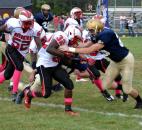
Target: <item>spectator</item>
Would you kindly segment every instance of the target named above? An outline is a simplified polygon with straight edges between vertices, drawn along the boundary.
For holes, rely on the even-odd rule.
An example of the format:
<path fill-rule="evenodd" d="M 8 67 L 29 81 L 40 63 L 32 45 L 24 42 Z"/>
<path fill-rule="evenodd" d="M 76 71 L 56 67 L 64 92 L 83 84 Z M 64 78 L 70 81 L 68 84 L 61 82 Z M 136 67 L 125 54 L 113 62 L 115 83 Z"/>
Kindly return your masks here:
<path fill-rule="evenodd" d="M 125 26 L 126 16 L 121 15 L 120 18 L 120 33 L 125 33 Z"/>
<path fill-rule="evenodd" d="M 137 26 L 137 22 L 136 13 L 133 13 L 133 16 L 134 26 L 133 26 L 137 37 L 138 30 Z"/>
<path fill-rule="evenodd" d="M 128 18 L 128 26 L 129 36 L 135 36 L 133 25 L 134 25 L 134 22 L 132 17 L 131 16 L 129 20 Z"/>
<path fill-rule="evenodd" d="M 63 31 L 64 27 L 64 16 L 62 15 L 59 19 L 59 25 L 60 31 Z"/>
<path fill-rule="evenodd" d="M 50 5 L 44 4 L 41 6 L 41 11 L 34 16 L 35 19 L 37 23 L 41 26 L 42 26 L 46 33 L 47 31 L 48 33 L 48 27 L 49 21 L 50 23 L 53 19 L 53 16 L 51 12 L 50 13 L 51 8 Z"/>
<path fill-rule="evenodd" d="M 54 26 L 55 32 L 58 31 L 59 19 L 59 18 L 56 14 L 53 19 Z"/>

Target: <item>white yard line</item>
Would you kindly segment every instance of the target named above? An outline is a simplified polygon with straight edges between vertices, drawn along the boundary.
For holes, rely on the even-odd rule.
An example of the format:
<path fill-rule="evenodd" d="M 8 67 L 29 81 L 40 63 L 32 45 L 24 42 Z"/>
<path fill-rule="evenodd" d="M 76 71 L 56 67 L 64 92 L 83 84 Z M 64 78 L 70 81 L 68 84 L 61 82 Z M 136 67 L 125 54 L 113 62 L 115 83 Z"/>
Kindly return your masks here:
<path fill-rule="evenodd" d="M 113 113 L 108 112 L 96 111 L 83 108 L 77 107 L 73 107 L 73 109 L 81 112 L 92 112 L 103 115 L 111 116 L 115 116 L 129 118 L 137 118 L 142 119 L 142 116 L 140 115 L 132 114 L 131 116 L 130 114 L 128 115 L 124 113 L 120 113 L 120 112 L 115 113 L 111 112 Z M 38 106 L 42 106 L 40 107 L 45 106 L 53 108 L 59 108 L 64 109 L 64 105 L 60 104 L 45 103 L 39 102 L 32 102 L 33 105 Z M 5 101 L 10 101 L 12 100 L 8 98 L 4 98 L 0 97 L 0 100 Z M 140 125 L 142 125 L 142 122 L 139 122 Z"/>

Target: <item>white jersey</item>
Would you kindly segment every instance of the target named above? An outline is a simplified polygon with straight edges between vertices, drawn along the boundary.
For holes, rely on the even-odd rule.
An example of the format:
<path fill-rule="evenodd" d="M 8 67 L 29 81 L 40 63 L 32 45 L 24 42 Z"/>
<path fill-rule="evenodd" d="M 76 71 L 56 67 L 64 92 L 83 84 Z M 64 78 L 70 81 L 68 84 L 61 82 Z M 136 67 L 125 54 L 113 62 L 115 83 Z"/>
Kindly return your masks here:
<path fill-rule="evenodd" d="M 84 30 L 83 29 L 82 35 L 83 41 L 86 42 L 86 41 L 90 41 L 91 39 L 89 32 L 90 31 Z"/>
<path fill-rule="evenodd" d="M 29 47 L 31 42 L 34 37 L 40 37 L 41 40 L 41 34 L 43 38 L 45 34 L 45 33 L 42 28 L 38 23 L 34 22 L 34 26 L 26 32 L 23 32 L 23 29 L 21 27 L 20 20 L 15 18 L 11 18 L 6 22 L 7 28 L 5 29 L 11 33 L 11 37 L 9 38 L 8 43 L 9 44 L 17 49 L 21 54 L 22 55 L 25 57 L 29 50 Z"/>
<path fill-rule="evenodd" d="M 96 60 L 100 60 L 106 57 L 107 56 L 109 56 L 102 50 L 100 51 L 94 52 L 89 54 L 85 54 L 84 56 L 89 59 L 90 58 Z M 83 31 L 82 37 L 84 42 L 91 40 L 91 38 L 89 32 L 90 31 L 84 30 Z"/>
<path fill-rule="evenodd" d="M 29 53 L 38 53 L 38 49 L 34 39 L 32 39 L 32 40 L 29 47 Z M 46 32 L 47 43 L 45 44 L 49 44 L 49 42 L 51 38 L 51 36 L 54 34 L 49 32 L 47 34 Z"/>
<path fill-rule="evenodd" d="M 46 53 L 46 48 L 43 47 L 39 50 L 38 55 L 39 56 L 38 59 L 36 66 L 38 67 L 42 65 L 45 67 L 53 67 L 58 65 L 58 61 L 56 61 L 57 57 L 47 52 Z M 68 38 L 65 33 L 61 31 L 59 31 L 55 32 L 55 33 L 51 35 L 51 32 L 49 35 L 47 32 L 46 36 L 47 34 L 47 41 L 48 41 L 46 45 L 48 46 L 50 43 L 52 39 L 56 40 L 56 42 L 60 45 L 58 46 L 64 45 L 68 45 L 69 40 L 68 39 Z"/>
<path fill-rule="evenodd" d="M 74 25 L 80 27 L 80 26 L 76 20 L 72 18 L 67 18 L 67 19 L 64 24 L 64 30 L 70 25 Z"/>

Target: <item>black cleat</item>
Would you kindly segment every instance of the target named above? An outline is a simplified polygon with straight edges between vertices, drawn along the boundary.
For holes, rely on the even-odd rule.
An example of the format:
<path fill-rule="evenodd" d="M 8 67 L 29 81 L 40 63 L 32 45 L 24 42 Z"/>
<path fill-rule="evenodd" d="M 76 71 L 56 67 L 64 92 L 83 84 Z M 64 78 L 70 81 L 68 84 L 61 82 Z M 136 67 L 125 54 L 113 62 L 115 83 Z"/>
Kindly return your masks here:
<path fill-rule="evenodd" d="M 103 90 L 105 91 L 102 91 L 102 95 L 104 96 L 107 101 L 113 101 L 114 99 L 114 97 L 113 96 L 109 94 L 107 90 Z"/>
<path fill-rule="evenodd" d="M 15 103 L 18 104 L 22 104 L 22 101 L 24 97 L 24 92 L 22 91 L 18 93 L 16 99 Z"/>
<path fill-rule="evenodd" d="M 123 99 L 123 96 L 121 94 L 117 94 L 114 96 L 118 99 Z"/>
<path fill-rule="evenodd" d="M 13 88 L 13 85 L 9 85 L 11 86 L 7 86 L 9 87 L 7 88 L 9 92 L 11 92 Z"/>
<path fill-rule="evenodd" d="M 142 102 L 137 102 L 134 108 L 135 109 L 142 109 Z"/>
<path fill-rule="evenodd" d="M 31 87 L 29 85 L 25 86 L 26 87 L 22 90 L 24 91 L 19 92 L 17 95 L 15 103 L 17 104 L 21 104 L 24 97 L 24 93 L 25 89 L 29 89 Z"/>
<path fill-rule="evenodd" d="M 123 93 L 123 100 L 121 101 L 126 102 L 128 99 L 128 94 Z"/>
<path fill-rule="evenodd" d="M 15 102 L 16 101 L 17 93 L 13 93 L 11 97 L 12 102 Z"/>

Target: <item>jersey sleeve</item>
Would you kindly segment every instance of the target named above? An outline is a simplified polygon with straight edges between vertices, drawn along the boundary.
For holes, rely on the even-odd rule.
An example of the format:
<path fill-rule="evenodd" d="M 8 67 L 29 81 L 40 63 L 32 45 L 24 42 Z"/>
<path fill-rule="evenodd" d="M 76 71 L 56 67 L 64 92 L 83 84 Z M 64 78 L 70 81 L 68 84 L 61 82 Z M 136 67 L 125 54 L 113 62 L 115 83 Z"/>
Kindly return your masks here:
<path fill-rule="evenodd" d="M 38 52 L 37 47 L 37 46 L 34 39 L 33 39 L 30 44 L 29 49 L 29 53 L 37 53 Z"/>
<path fill-rule="evenodd" d="M 14 29 L 17 24 L 17 19 L 15 18 L 11 18 L 7 20 L 5 24 L 7 26 L 6 30 L 9 32 L 10 32 Z"/>
<path fill-rule="evenodd" d="M 39 24 L 35 22 L 34 25 L 34 37 L 39 37 L 39 38 L 41 41 L 42 45 L 46 45 L 45 44 L 47 41 L 46 34 L 44 30 Z"/>

